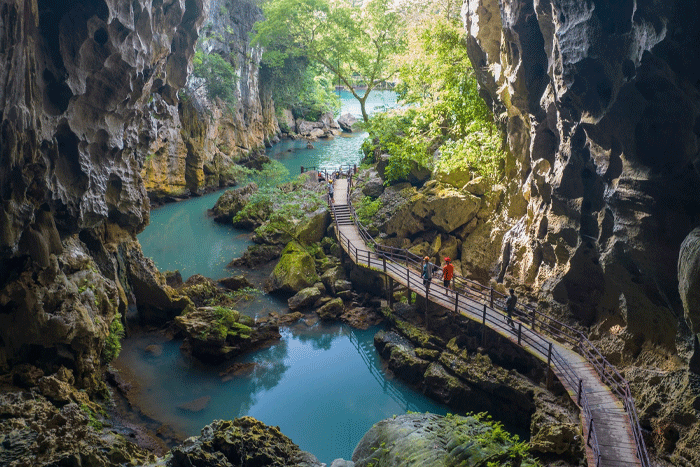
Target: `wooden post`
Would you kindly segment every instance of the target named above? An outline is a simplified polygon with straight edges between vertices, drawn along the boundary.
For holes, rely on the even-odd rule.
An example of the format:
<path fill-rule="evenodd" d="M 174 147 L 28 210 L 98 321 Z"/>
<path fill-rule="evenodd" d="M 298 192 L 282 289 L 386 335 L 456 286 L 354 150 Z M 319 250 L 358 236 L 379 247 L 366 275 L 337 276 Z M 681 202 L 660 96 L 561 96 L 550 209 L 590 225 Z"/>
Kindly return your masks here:
<path fill-rule="evenodd" d="M 389 296 L 389 308 L 393 310 L 394 306 L 394 297 L 393 293 L 394 289 L 394 282 L 392 277 L 388 276 L 389 288 L 388 286 L 389 292 L 388 290 Z"/>
<path fill-rule="evenodd" d="M 518 343 L 519 347 L 521 345 L 522 327 L 522 323 L 520 322 L 518 322 Z"/>
<path fill-rule="evenodd" d="M 535 309 L 533 308 L 531 315 L 531 328 L 534 332 L 535 330 L 535 322 L 536 318 Z"/>
<path fill-rule="evenodd" d="M 382 257 L 383 271 L 385 274 L 386 272 L 386 258 L 384 257 Z"/>
<path fill-rule="evenodd" d="M 455 295 L 455 310 L 454 308 L 455 314 L 459 314 L 459 296 L 460 296 L 459 292 L 456 292 Z"/>
<path fill-rule="evenodd" d="M 580 407 L 581 406 L 582 394 L 583 384 L 583 380 L 581 379 L 579 379 L 578 392 L 577 403 Z"/>
<path fill-rule="evenodd" d="M 548 355 L 547 369 L 546 386 L 548 389 L 551 388 L 553 376 L 553 374 L 551 366 L 552 348 L 553 346 L 552 342 L 549 342 Z"/>
<path fill-rule="evenodd" d="M 482 341 L 481 343 L 483 347 L 485 341 L 486 319 L 487 307 L 485 303 L 483 309 L 482 328 Z"/>
<path fill-rule="evenodd" d="M 490 305 L 489 305 L 493 310 L 494 304 L 494 289 L 492 288 L 490 288 Z"/>
<path fill-rule="evenodd" d="M 304 166 L 301 166 L 301 174 L 305 173 L 304 172 Z"/>
<path fill-rule="evenodd" d="M 590 445 L 590 440 L 593 427 L 593 420 L 592 417 L 589 423 L 587 439 L 586 443 L 589 447 Z"/>
<path fill-rule="evenodd" d="M 368 249 L 367 254 L 367 264 L 369 268 L 370 266 L 370 252 Z"/>

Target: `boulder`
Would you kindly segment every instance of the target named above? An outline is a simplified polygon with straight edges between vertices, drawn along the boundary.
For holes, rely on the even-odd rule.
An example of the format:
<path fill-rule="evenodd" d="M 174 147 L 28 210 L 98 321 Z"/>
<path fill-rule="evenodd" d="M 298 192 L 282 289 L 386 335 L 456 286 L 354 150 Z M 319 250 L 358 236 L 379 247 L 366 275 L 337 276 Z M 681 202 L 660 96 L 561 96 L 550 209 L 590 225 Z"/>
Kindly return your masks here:
<path fill-rule="evenodd" d="M 327 290 L 329 290 L 333 293 L 335 293 L 334 287 L 335 283 L 341 280 L 345 280 L 345 271 L 339 266 L 335 266 L 325 271 L 321 277 L 321 279 Z"/>
<path fill-rule="evenodd" d="M 255 244 L 249 246 L 242 256 L 231 261 L 226 267 L 238 267 L 242 266 L 250 268 L 264 264 L 265 264 L 280 257 L 283 247 L 282 245 Z"/>
<path fill-rule="evenodd" d="M 341 320 L 346 323 L 355 328 L 364 330 L 381 323 L 384 320 L 380 313 L 376 312 L 373 308 L 365 307 L 353 307 L 346 310 L 340 317 Z"/>
<path fill-rule="evenodd" d="M 303 289 L 293 296 L 288 299 L 288 305 L 291 311 L 295 311 L 304 309 L 308 308 L 320 298 L 322 294 L 320 290 L 316 287 L 309 287 L 304 289 Z"/>
<path fill-rule="evenodd" d="M 168 463 L 169 467 L 213 466 L 220 467 L 235 465 L 248 466 L 258 465 L 277 466 L 321 467 L 322 465 L 315 456 L 298 448 L 291 440 L 281 433 L 278 427 L 271 427 L 247 416 L 233 420 L 217 420 L 203 428 L 200 436 L 187 439 L 183 444 L 172 449 L 171 458 Z"/>
<path fill-rule="evenodd" d="M 366 182 L 362 188 L 362 193 L 366 196 L 374 198 L 378 198 L 384 191 L 384 184 L 382 179 L 378 175 L 375 171 L 372 171 L 370 178 Z"/>
<path fill-rule="evenodd" d="M 463 186 L 462 190 L 468 193 L 470 193 L 476 196 L 482 196 L 486 193 L 489 186 L 488 182 L 485 178 L 481 177 L 477 177 L 469 181 Z"/>
<path fill-rule="evenodd" d="M 234 291 L 245 288 L 254 288 L 253 284 L 248 280 L 246 276 L 242 275 L 239 275 L 221 279 L 217 282 L 227 289 Z"/>
<path fill-rule="evenodd" d="M 444 171 L 437 171 L 433 174 L 433 178 L 438 181 L 456 188 L 464 187 L 471 179 L 471 170 L 467 167 L 457 167 L 448 172 Z"/>
<path fill-rule="evenodd" d="M 454 415 L 442 416 L 434 414 L 416 414 L 412 413 L 393 417 L 376 423 L 363 437 L 353 452 L 352 459 L 357 467 L 381 466 L 390 467 L 461 466 L 510 465 L 535 465 L 535 460 L 528 456 L 523 458 L 517 451 L 512 449 L 517 441 L 502 433 L 502 429 L 482 420 L 477 416 L 462 416 Z"/>
<path fill-rule="evenodd" d="M 225 191 L 218 199 L 212 209 L 212 213 L 216 222 L 231 224 L 233 218 L 248 202 L 252 194 L 258 192 L 258 186 L 254 183 L 250 183 L 244 187 L 232 190 Z"/>
<path fill-rule="evenodd" d="M 298 241 L 305 245 L 311 245 L 320 242 L 323 237 L 326 230 L 331 221 L 330 213 L 327 207 L 323 206 L 314 212 L 310 214 L 301 222 L 296 226 L 296 234 Z"/>
<path fill-rule="evenodd" d="M 340 116 L 337 122 L 342 131 L 350 133 L 353 131 L 353 126 L 357 123 L 357 119 L 350 113 L 347 113 Z"/>
<path fill-rule="evenodd" d="M 315 268 L 315 263 L 313 257 L 301 246 L 295 242 L 290 242 L 285 248 L 279 261 L 266 282 L 265 287 L 266 292 L 271 293 L 297 293 L 303 289 L 311 286 L 319 280 Z"/>
<path fill-rule="evenodd" d="M 318 315 L 321 320 L 328 321 L 337 320 L 343 312 L 344 306 L 342 299 L 337 298 L 330 301 L 324 305 L 316 311 Z"/>

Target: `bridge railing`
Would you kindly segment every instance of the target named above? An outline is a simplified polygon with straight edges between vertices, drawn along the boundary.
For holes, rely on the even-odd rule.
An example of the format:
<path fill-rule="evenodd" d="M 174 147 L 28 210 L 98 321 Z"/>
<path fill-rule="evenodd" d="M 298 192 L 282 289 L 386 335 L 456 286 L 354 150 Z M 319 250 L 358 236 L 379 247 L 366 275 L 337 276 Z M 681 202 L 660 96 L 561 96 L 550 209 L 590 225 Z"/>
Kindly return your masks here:
<path fill-rule="evenodd" d="M 594 423 L 582 380 L 564 359 L 556 351 L 552 352 L 551 342 L 539 334 L 545 332 L 556 340 L 569 343 L 593 366 L 601 379 L 622 401 L 629 419 L 636 445 L 637 456 L 643 467 L 649 467 L 650 463 L 629 384 L 582 332 L 532 307 L 520 305 L 513 313 L 517 327 L 517 344 L 528 346 L 547 359 L 549 367 L 556 371 L 574 391 L 577 401 L 589 421 L 587 442 L 597 458 L 596 465 L 600 463 L 600 450 Z M 422 257 L 405 250 L 378 244 L 358 220 L 350 199 L 352 175 L 348 173 L 348 205 L 354 223 L 369 249 L 362 249 L 355 245 L 337 228 L 338 240 L 356 264 L 404 278 L 409 289 L 420 293 L 424 286 L 418 272 Z M 431 295 L 440 302 L 453 302 L 455 312 L 467 314 L 478 320 L 477 303 L 483 305 L 483 326 L 509 331 L 501 321 L 490 319 L 487 309 L 499 314 L 505 313 L 505 295 L 492 288 L 455 274 L 453 281 L 455 288 L 454 293 L 438 284 L 431 284 L 424 292 L 428 300 Z M 330 207 L 335 211 L 335 204 Z"/>

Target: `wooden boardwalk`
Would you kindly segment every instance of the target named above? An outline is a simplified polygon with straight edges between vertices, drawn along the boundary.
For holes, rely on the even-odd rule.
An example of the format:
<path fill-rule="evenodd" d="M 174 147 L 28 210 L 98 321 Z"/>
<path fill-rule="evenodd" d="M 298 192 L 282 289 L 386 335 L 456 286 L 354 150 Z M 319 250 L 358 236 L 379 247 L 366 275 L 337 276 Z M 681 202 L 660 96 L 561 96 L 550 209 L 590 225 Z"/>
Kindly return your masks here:
<path fill-rule="evenodd" d="M 515 326 L 507 325 L 502 312 L 495 309 L 481 295 L 449 291 L 436 282 L 425 288 L 417 270 L 380 257 L 369 248 L 355 223 L 347 197 L 348 189 L 346 178 L 334 181 L 334 203 L 333 210 L 338 239 L 343 249 L 356 264 L 382 272 L 419 295 L 447 309 L 455 311 L 488 327 L 526 350 L 547 364 L 580 408 L 582 434 L 586 441 L 586 451 L 589 467 L 624 467 L 649 465 L 643 440 L 641 444 L 643 463 L 639 455 L 640 441 L 635 442 L 635 431 L 623 403 L 614 393 L 610 387 L 602 382 L 595 367 L 589 360 L 572 349 L 571 345 L 545 336 L 533 329 L 535 321 L 530 325 L 516 319 Z"/>

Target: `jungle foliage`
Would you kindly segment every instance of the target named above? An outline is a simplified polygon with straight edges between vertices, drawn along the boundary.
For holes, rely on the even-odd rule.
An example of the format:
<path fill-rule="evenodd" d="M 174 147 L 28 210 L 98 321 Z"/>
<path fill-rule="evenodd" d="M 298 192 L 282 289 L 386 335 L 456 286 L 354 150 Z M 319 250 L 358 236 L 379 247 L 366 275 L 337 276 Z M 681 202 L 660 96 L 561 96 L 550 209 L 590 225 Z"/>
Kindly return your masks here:
<path fill-rule="evenodd" d="M 405 178 L 413 160 L 436 171 L 448 173 L 458 168 L 468 167 L 475 176 L 484 177 L 493 185 L 502 177 L 502 168 L 505 155 L 501 135 L 494 123 L 490 112 L 478 94 L 477 82 L 466 52 L 463 29 L 455 18 L 444 14 L 424 15 L 422 21 L 412 25 L 407 52 L 400 59 L 399 84 L 395 87 L 399 97 L 407 107 L 373 117 L 368 126 L 370 137 L 362 147 L 367 155 L 385 151 L 390 157 L 386 181 L 393 182 Z"/>
<path fill-rule="evenodd" d="M 364 121 L 368 120 L 365 104 L 371 90 L 392 78 L 397 70 L 392 58 L 405 48 L 403 17 L 394 7 L 392 0 L 370 0 L 363 2 L 361 7 L 350 2 L 321 0 L 271 0 L 262 5 L 265 20 L 256 24 L 253 42 L 264 47 L 263 64 L 271 68 L 285 71 L 290 60 L 308 60 L 309 64 L 320 65 L 338 78 L 360 103 Z"/>

